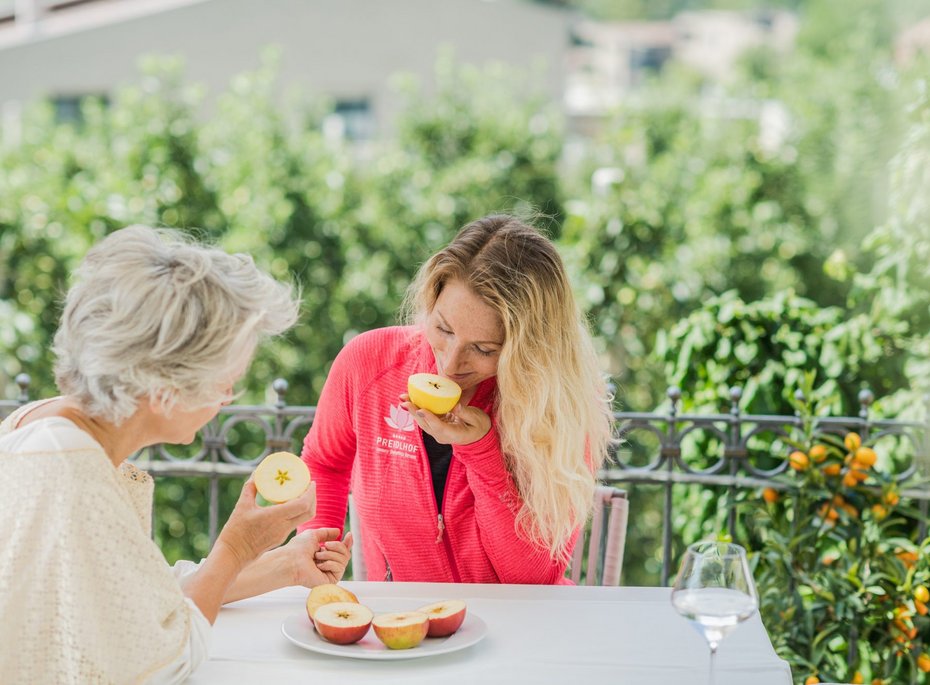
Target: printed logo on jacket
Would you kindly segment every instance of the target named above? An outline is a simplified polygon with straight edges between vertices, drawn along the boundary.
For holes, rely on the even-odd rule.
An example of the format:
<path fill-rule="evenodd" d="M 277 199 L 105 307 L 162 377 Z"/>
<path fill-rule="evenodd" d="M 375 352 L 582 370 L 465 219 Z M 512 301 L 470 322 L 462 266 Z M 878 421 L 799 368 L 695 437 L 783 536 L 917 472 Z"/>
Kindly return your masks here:
<path fill-rule="evenodd" d="M 394 431 L 388 436 L 380 435 L 376 437 L 376 442 L 375 446 L 377 451 L 391 457 L 400 457 L 412 459 L 416 458 L 418 447 L 415 430 L 416 425 L 410 413 L 400 406 L 390 405 L 389 416 L 384 416 L 384 422 Z"/>

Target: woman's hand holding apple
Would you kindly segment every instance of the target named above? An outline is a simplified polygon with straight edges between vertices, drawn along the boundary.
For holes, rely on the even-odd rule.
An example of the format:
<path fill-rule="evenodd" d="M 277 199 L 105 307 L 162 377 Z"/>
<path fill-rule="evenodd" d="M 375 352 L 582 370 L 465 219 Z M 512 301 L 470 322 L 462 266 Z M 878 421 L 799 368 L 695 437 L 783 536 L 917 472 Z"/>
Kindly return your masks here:
<path fill-rule="evenodd" d="M 400 397 L 402 407 L 408 411 L 421 429 L 431 435 L 440 444 L 457 444 L 462 445 L 474 442 L 485 436 L 491 428 L 491 419 L 486 413 L 477 407 L 457 405 L 448 413 L 442 416 L 438 416 L 411 403 L 408 393 L 402 393 Z"/>
<path fill-rule="evenodd" d="M 257 489 L 251 477 L 245 483 L 235 507 L 218 539 L 236 555 L 242 567 L 266 551 L 281 544 L 291 532 L 300 524 L 314 516 L 316 508 L 316 486 L 314 482 L 298 497 L 284 503 L 266 507 L 259 506 L 256 502 Z"/>

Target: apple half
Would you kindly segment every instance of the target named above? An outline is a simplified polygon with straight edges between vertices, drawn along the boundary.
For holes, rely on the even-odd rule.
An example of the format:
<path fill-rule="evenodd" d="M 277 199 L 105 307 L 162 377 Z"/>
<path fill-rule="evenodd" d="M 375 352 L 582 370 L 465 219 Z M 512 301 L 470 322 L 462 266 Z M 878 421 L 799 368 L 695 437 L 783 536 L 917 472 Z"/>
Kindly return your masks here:
<path fill-rule="evenodd" d="M 461 397 L 461 389 L 459 385 L 450 379 L 435 374 L 425 373 L 412 374 L 408 379 L 408 393 L 411 403 L 420 408 L 431 412 L 437 415 L 444 415 L 453 409 Z"/>
<path fill-rule="evenodd" d="M 328 583 L 315 586 L 311 590 L 306 601 L 306 607 L 309 618 L 313 621 L 316 613 L 322 606 L 334 603 L 351 603 L 358 604 L 358 600 L 355 594 L 336 584 Z"/>
<path fill-rule="evenodd" d="M 313 623 L 320 636 L 330 642 L 341 645 L 352 644 L 359 641 L 368 633 L 373 617 L 372 611 L 366 606 L 352 602 L 334 602 L 319 607 L 314 614 Z"/>
<path fill-rule="evenodd" d="M 306 464 L 296 455 L 286 452 L 276 452 L 266 456 L 256 468 L 253 474 L 253 480 L 259 494 L 267 501 L 274 504 L 282 503 L 298 497 L 306 491 L 311 481 L 310 473 Z"/>
<path fill-rule="evenodd" d="M 417 611 L 425 614 L 429 617 L 428 637 L 445 637 L 453 634 L 461 627 L 466 615 L 466 603 L 461 600 L 446 600 L 421 607 Z"/>
<path fill-rule="evenodd" d="M 376 615 L 371 623 L 377 637 L 390 649 L 400 650 L 416 647 L 425 639 L 429 628 L 429 618 L 426 614 L 416 611 L 389 613 Z"/>

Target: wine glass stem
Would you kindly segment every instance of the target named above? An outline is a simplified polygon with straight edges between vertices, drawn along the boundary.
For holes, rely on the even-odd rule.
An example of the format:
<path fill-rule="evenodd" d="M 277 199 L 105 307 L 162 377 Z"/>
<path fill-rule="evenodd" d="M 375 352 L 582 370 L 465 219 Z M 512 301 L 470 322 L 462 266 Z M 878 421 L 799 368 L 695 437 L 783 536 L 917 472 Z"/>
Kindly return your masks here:
<path fill-rule="evenodd" d="M 708 685 L 715 685 L 715 672 L 714 668 L 716 651 L 717 651 L 717 643 L 711 643 L 710 646 L 709 672 L 708 679 Z"/>

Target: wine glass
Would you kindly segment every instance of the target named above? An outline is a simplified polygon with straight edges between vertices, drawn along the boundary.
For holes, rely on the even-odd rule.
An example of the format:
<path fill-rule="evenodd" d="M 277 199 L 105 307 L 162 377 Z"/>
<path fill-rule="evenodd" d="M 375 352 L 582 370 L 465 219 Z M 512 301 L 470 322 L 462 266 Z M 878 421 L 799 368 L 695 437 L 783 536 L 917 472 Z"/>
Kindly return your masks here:
<path fill-rule="evenodd" d="M 758 610 L 758 597 L 749 568 L 745 551 L 741 546 L 723 542 L 698 542 L 687 548 L 674 584 L 671 599 L 673 606 L 678 613 L 687 619 L 707 639 L 710 649 L 709 682 L 714 682 L 714 657 L 720 642 L 742 622 L 751 617 Z"/>

